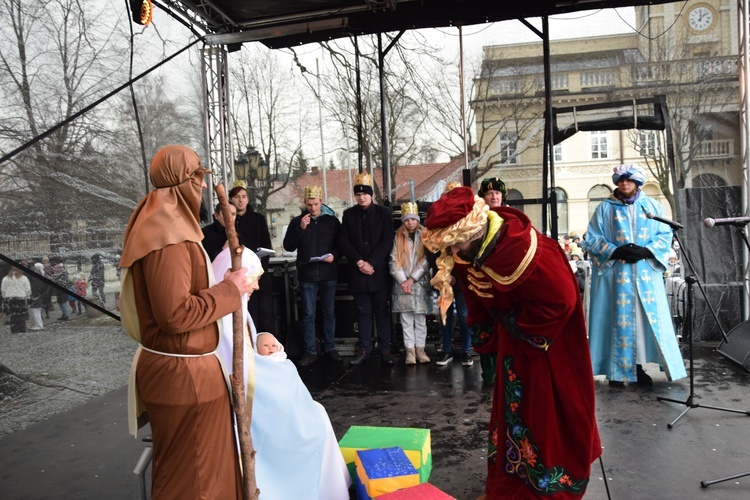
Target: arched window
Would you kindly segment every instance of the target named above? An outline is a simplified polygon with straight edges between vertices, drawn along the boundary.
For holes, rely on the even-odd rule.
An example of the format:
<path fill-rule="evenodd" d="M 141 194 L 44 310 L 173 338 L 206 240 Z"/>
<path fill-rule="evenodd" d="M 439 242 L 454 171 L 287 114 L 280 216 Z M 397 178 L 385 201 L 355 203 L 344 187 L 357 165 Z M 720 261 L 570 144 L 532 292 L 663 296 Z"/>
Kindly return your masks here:
<path fill-rule="evenodd" d="M 723 178 L 715 174 L 708 173 L 704 173 L 699 175 L 694 178 L 692 184 L 694 188 L 718 187 L 727 185 Z"/>
<path fill-rule="evenodd" d="M 558 223 L 557 227 L 559 235 L 563 235 L 568 233 L 568 216 L 567 193 L 561 188 L 557 187 L 556 190 L 557 212 Z M 548 227 L 552 228 L 551 222 L 550 222 Z"/>
<path fill-rule="evenodd" d="M 592 218 L 597 207 L 603 200 L 607 198 L 611 195 L 612 191 L 608 186 L 599 184 L 601 185 L 596 185 L 591 188 L 588 193 L 588 210 L 589 220 Z"/>
<path fill-rule="evenodd" d="M 510 202 L 513 200 L 523 200 L 523 196 L 519 190 L 513 189 L 508 189 L 505 202 L 510 206 L 519 210 L 523 212 L 524 210 L 524 204 L 517 204 Z"/>

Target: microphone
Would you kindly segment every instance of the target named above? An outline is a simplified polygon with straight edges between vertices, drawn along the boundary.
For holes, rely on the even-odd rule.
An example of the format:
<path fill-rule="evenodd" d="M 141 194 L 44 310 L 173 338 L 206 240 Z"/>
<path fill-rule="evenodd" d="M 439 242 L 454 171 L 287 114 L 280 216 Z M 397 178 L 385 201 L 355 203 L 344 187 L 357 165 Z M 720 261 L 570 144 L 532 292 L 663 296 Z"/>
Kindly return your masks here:
<path fill-rule="evenodd" d="M 673 230 L 682 229 L 685 227 L 683 225 L 675 221 L 670 220 L 657 215 L 652 212 L 646 212 L 646 217 L 663 223 L 669 225 Z"/>
<path fill-rule="evenodd" d="M 750 217 L 732 217 L 730 218 L 708 218 L 704 219 L 703 223 L 705 227 L 710 228 L 715 226 L 728 225 L 735 225 L 739 226 L 744 225 L 750 222 Z"/>

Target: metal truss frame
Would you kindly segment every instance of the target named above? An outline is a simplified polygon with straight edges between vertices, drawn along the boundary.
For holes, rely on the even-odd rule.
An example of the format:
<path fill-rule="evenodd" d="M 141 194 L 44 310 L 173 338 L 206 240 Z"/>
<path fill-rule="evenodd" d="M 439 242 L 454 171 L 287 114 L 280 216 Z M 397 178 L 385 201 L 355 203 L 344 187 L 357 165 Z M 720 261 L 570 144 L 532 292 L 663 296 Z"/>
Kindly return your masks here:
<path fill-rule="evenodd" d="M 205 156 L 208 160 L 207 168 L 211 169 L 213 173 L 212 183 L 217 185 L 220 181 L 227 187 L 234 179 L 234 172 L 231 167 L 234 163 L 234 153 L 231 146 L 233 141 L 232 121 L 228 80 L 228 54 L 225 46 L 207 45 L 201 49 L 202 57 L 202 84 L 205 103 L 204 116 L 205 138 Z M 213 190 L 207 190 L 207 203 L 211 211 L 214 205 Z"/>

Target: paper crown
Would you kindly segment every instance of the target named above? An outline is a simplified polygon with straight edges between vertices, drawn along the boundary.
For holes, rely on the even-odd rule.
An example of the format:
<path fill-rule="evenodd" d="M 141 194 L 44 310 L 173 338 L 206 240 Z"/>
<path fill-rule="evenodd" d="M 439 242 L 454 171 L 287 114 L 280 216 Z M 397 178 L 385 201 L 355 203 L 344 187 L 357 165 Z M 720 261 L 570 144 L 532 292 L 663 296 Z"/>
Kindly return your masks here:
<path fill-rule="evenodd" d="M 445 184 L 444 193 L 448 192 L 453 189 L 463 185 L 459 182 L 455 181 L 452 181 Z"/>
<path fill-rule="evenodd" d="M 401 204 L 401 213 L 402 217 L 408 215 L 417 215 L 418 217 L 418 207 L 416 203 L 410 202 L 405 203 Z"/>
<path fill-rule="evenodd" d="M 363 173 L 359 173 L 355 176 L 354 183 L 355 185 L 359 185 L 372 186 L 372 178 L 370 174 L 366 172 L 361 172 Z"/>
<path fill-rule="evenodd" d="M 322 198 L 322 188 L 318 186 L 307 186 L 304 190 L 304 195 L 305 199 L 312 198 Z"/>
<path fill-rule="evenodd" d="M 232 186 L 232 188 L 236 187 L 240 187 L 246 190 L 247 190 L 247 186 L 244 180 L 235 180 Z"/>

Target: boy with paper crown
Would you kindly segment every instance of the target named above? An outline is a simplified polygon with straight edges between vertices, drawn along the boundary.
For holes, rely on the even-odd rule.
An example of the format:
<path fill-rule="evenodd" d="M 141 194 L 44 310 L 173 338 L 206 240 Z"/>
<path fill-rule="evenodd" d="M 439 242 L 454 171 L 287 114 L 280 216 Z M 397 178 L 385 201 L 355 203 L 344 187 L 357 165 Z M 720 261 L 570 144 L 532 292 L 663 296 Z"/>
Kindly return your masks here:
<path fill-rule="evenodd" d="M 316 319 L 317 300 L 319 296 L 323 318 L 324 355 L 332 362 L 341 362 L 341 357 L 335 347 L 335 318 L 334 309 L 335 295 L 338 278 L 336 261 L 340 256 L 338 245 L 341 224 L 332 210 L 322 202 L 322 189 L 318 186 L 307 186 L 304 191 L 304 208 L 301 214 L 293 218 L 290 222 L 283 242 L 284 250 L 297 252 L 296 262 L 302 306 L 302 329 L 304 345 L 304 354 L 297 364 L 305 368 L 319 359 L 316 341 Z"/>
<path fill-rule="evenodd" d="M 353 365 L 362 364 L 369 359 L 372 351 L 373 315 L 377 324 L 378 346 L 381 356 L 381 362 L 386 365 L 392 365 L 396 363 L 390 351 L 391 343 L 391 319 L 388 305 L 390 277 L 388 270 L 388 258 L 393 244 L 394 234 L 391 209 L 373 203 L 372 177 L 364 172 L 356 175 L 354 190 L 357 204 L 343 212 L 340 247 L 348 262 L 348 287 L 353 296 L 358 312 L 359 338 L 354 359 L 349 362 Z"/>

